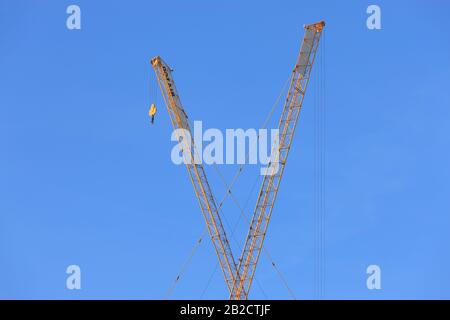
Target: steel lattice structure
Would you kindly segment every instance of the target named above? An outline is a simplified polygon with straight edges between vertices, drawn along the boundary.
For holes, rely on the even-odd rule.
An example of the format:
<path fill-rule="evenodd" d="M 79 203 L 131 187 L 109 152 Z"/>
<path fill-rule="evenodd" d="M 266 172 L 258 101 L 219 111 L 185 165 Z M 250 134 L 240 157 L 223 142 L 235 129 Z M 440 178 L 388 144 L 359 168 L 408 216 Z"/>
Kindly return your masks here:
<path fill-rule="evenodd" d="M 186 113 L 183 108 L 173 78 L 171 68 L 158 56 L 151 60 L 161 90 L 174 128 L 181 129 L 176 131 L 182 153 L 211 239 L 221 267 L 229 293 L 230 299 L 247 299 L 263 245 L 268 226 L 288 156 L 314 62 L 325 23 L 323 21 L 305 26 L 305 33 L 296 64 L 293 70 L 289 88 L 284 105 L 278 127 L 280 134 L 277 150 L 272 150 L 272 155 L 276 155 L 275 161 L 270 162 L 268 174 L 264 176 L 243 250 L 238 265 L 234 257 L 217 206 L 202 164 L 198 160 L 198 154 L 190 128 Z"/>
<path fill-rule="evenodd" d="M 234 299 L 247 298 L 262 248 L 268 225 L 275 202 L 291 145 L 306 91 L 309 81 L 312 68 L 324 25 L 324 21 L 311 25 L 305 26 L 305 34 L 296 65 L 293 70 L 289 89 L 278 127 L 280 133 L 278 149 L 273 151 L 277 152 L 277 163 L 273 164 L 269 167 L 270 173 L 264 176 L 246 241 L 242 252 L 238 269 L 240 276 L 236 278 L 236 282 L 233 287 L 233 291 L 229 298 Z"/>
<path fill-rule="evenodd" d="M 183 108 L 173 78 L 171 69 L 160 57 L 156 57 L 151 60 L 152 65 L 154 69 L 174 128 L 182 130 L 176 130 L 180 148 L 193 185 L 202 212 L 220 264 L 230 295 L 237 272 L 237 265 L 234 259 L 229 242 L 226 235 L 213 194 L 209 185 L 203 165 L 198 160 L 198 154 L 190 128 L 186 113 Z"/>

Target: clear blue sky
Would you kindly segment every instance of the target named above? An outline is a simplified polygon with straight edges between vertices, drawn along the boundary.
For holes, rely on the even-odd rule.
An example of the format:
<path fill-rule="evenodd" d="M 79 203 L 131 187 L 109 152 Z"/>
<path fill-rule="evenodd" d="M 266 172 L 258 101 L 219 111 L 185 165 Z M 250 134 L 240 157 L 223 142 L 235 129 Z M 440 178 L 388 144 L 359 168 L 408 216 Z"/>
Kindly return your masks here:
<path fill-rule="evenodd" d="M 302 25 L 323 19 L 327 21 L 323 61 L 326 86 L 325 243 L 325 298 L 389 299 L 394 298 L 450 298 L 450 169 L 450 42 L 448 21 L 449 1 L 245 1 L 227 1 L 220 4 L 209 1 L 0 1 L 0 298 L 115 298 L 162 299 L 205 226 L 185 168 L 170 162 L 172 129 L 148 60 L 158 54 L 175 68 L 174 76 L 184 105 L 191 119 L 202 120 L 207 128 L 259 128 L 293 67 L 303 33 Z M 310 86 L 269 229 L 266 246 L 298 299 L 315 299 L 314 145 L 314 105 L 315 85 Z M 213 273 L 216 259 L 209 239 L 203 242 L 171 298 L 227 298 L 226 289 L 220 272 Z M 291 298 L 264 255 L 255 275 L 262 288 L 254 284 L 251 298 Z M 236 185 L 237 198 L 244 205 L 259 168 L 251 165 Z M 382 30 L 372 32 L 366 28 L 366 7 L 373 3 L 382 6 Z M 67 265 L 78 264 L 82 271 L 82 291 L 69 291 L 65 287 Z M 382 291 L 369 291 L 366 287 L 366 266 L 376 264 L 382 268 Z M 82 30 L 69 31 L 66 27 L 66 6 L 78 3 L 82 12 Z M 220 199 L 225 191 L 213 168 L 206 167 L 215 195 Z M 150 126 L 147 114 L 149 103 L 156 101 L 159 107 L 155 126 Z M 231 225 L 240 217 L 231 200 L 223 208 Z M 246 228 L 241 224 L 232 238 L 242 245 Z M 236 166 L 221 166 L 222 173 L 230 180 Z M 254 207 L 253 197 L 246 210 Z"/>

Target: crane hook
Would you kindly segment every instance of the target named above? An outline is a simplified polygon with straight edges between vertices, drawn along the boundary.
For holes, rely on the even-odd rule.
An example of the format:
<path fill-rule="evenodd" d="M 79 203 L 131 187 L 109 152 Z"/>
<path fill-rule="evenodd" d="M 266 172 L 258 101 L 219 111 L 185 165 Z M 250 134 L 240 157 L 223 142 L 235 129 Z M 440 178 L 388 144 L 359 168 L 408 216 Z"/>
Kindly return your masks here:
<path fill-rule="evenodd" d="M 157 111 L 157 109 L 154 103 L 151 104 L 151 105 L 148 113 L 151 118 L 151 124 L 155 123 L 154 122 L 154 118 Z"/>

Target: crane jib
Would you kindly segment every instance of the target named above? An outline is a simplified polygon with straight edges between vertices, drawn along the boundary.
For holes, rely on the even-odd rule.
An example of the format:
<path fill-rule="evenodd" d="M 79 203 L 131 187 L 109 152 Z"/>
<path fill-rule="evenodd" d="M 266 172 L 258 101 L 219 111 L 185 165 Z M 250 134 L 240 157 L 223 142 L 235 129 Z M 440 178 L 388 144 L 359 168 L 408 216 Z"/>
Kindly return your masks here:
<path fill-rule="evenodd" d="M 237 265 L 232 254 L 232 251 L 216 204 L 202 164 L 200 163 L 186 162 L 186 166 L 200 207 L 221 268 L 225 279 L 228 291 L 231 293 L 232 286 L 235 281 L 235 276 L 238 275 Z M 184 136 L 180 141 L 181 150 L 185 150 L 185 156 L 191 159 L 195 159 L 196 149 L 194 140 L 191 146 L 186 142 L 191 139 L 184 135 L 190 134 L 190 130 L 186 114 L 182 107 L 171 72 L 170 67 L 165 64 L 160 57 L 155 57 L 150 61 L 153 67 L 167 107 L 169 112 L 170 118 L 174 129 L 186 129 L 184 130 L 176 130 Z"/>
<path fill-rule="evenodd" d="M 231 299 L 247 299 L 263 245 L 267 229 L 281 181 L 305 94 L 321 36 L 325 23 L 323 21 L 305 26 L 305 33 L 296 64 L 293 70 L 289 89 L 285 101 L 278 127 L 280 133 L 278 149 L 271 152 L 278 152 L 280 169 L 270 175 L 264 176 L 245 243 L 237 266 L 224 228 L 222 224 L 220 214 L 210 187 L 202 164 L 186 165 L 203 215 L 221 267 Z M 182 107 L 170 69 L 159 56 L 152 59 L 151 63 L 155 71 L 174 128 L 186 128 L 190 131 L 186 113 Z M 192 157 L 192 151 L 197 150 L 194 143 L 188 153 Z"/>

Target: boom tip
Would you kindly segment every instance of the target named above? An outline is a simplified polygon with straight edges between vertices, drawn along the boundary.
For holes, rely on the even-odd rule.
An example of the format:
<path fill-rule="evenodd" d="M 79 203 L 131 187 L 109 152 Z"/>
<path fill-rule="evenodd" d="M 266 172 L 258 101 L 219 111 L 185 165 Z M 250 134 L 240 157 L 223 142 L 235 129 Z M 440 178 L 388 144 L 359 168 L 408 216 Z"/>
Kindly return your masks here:
<path fill-rule="evenodd" d="M 152 65 L 153 65 L 153 66 L 157 64 L 157 62 L 161 59 L 160 56 L 156 56 L 154 57 L 150 60 Z"/>
<path fill-rule="evenodd" d="M 309 25 L 305 25 L 304 28 L 307 29 L 314 29 L 318 31 L 322 31 L 322 29 L 323 29 L 325 25 L 325 21 L 323 20 L 320 21 Z"/>

